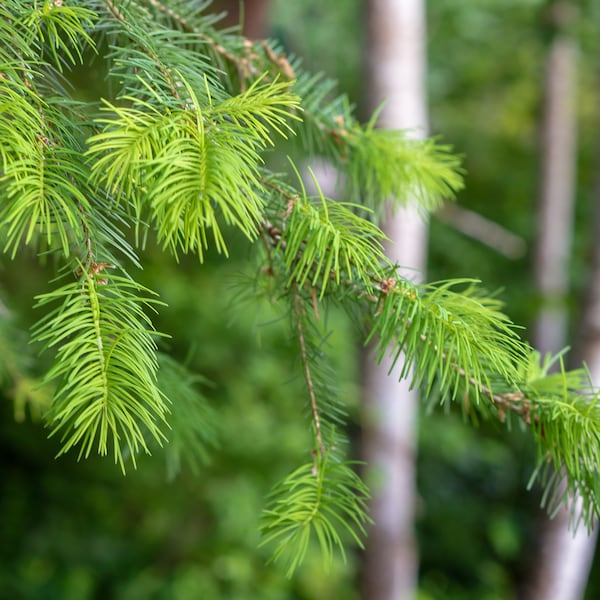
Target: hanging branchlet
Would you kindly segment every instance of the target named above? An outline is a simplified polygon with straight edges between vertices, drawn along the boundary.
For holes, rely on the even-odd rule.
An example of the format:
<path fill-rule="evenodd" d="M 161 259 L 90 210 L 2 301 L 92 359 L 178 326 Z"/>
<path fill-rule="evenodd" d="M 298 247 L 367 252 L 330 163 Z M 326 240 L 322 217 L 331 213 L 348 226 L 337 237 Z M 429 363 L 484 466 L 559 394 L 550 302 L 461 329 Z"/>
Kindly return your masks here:
<path fill-rule="evenodd" d="M 153 339 L 154 331 L 145 310 L 158 303 L 150 291 L 125 278 L 114 275 L 99 278 L 95 272 L 89 272 L 90 265 L 80 265 L 80 282 L 71 282 L 37 297 L 37 306 L 48 311 L 34 327 L 33 338 L 47 349 L 56 349 L 56 359 L 43 381 L 56 385 L 49 421 L 52 435 L 60 434 L 62 445 L 60 455 L 78 446 L 80 457 L 88 457 L 94 448 L 103 456 L 112 449 L 114 459 L 125 473 L 125 455 L 135 462 L 140 451 L 148 452 L 147 434 L 160 443 L 164 438 L 161 428 L 165 423 L 167 408 L 166 401 L 156 385 L 156 347 Z"/>
<path fill-rule="evenodd" d="M 287 576 L 291 577 L 304 560 L 311 541 L 316 538 L 322 551 L 325 567 L 329 568 L 333 560 L 334 551 L 338 550 L 344 560 L 346 540 L 350 540 L 363 549 L 363 541 L 366 535 L 366 526 L 372 522 L 368 515 L 367 503 L 369 498 L 369 490 L 356 473 L 354 463 L 340 460 L 334 452 L 328 451 L 322 455 L 318 452 L 313 463 L 306 463 L 294 471 L 272 489 L 261 522 L 262 545 L 274 547 L 271 560 L 283 563 Z"/>
<path fill-rule="evenodd" d="M 165 115 L 160 109 L 161 96 L 159 91 L 146 86 L 152 97 L 151 101 L 136 100 L 131 107 L 121 107 L 107 103 L 106 111 L 111 115 L 98 121 L 103 125 L 103 131 L 89 139 L 88 155 L 93 160 L 92 181 L 104 186 L 122 203 L 133 205 L 135 214 L 141 216 L 148 215 L 157 232 L 159 242 L 173 254 L 195 252 L 203 261 L 210 231 L 217 251 L 227 254 L 227 246 L 220 221 L 234 226 L 252 241 L 257 235 L 257 225 L 263 212 L 263 201 L 259 194 L 259 166 L 262 161 L 260 152 L 274 143 L 274 135 L 285 136 L 298 99 L 283 90 L 280 84 L 264 85 L 259 80 L 243 94 L 204 107 L 190 83 L 184 83 L 193 107 L 184 109 L 174 107 Z"/>
<path fill-rule="evenodd" d="M 326 454 L 326 449 L 321 428 L 321 421 L 313 381 L 311 369 L 311 363 L 308 356 L 303 323 L 305 316 L 303 313 L 304 309 L 301 303 L 300 295 L 297 286 L 293 285 L 291 290 L 294 316 L 296 321 L 296 331 L 300 350 L 300 354 L 307 390 L 309 397 L 314 429 L 318 448 L 322 456 Z"/>

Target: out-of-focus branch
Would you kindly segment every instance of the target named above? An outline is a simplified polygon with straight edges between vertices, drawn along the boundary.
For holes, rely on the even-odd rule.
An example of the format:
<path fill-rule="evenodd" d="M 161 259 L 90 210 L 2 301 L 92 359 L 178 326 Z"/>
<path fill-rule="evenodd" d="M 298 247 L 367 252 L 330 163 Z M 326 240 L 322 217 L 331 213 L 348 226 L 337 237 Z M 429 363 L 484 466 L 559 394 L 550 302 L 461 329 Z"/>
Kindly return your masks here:
<path fill-rule="evenodd" d="M 447 203 L 434 214 L 436 218 L 460 232 L 482 243 L 506 257 L 513 260 L 519 259 L 525 254 L 527 247 L 524 239 L 478 213 L 455 204 Z"/>

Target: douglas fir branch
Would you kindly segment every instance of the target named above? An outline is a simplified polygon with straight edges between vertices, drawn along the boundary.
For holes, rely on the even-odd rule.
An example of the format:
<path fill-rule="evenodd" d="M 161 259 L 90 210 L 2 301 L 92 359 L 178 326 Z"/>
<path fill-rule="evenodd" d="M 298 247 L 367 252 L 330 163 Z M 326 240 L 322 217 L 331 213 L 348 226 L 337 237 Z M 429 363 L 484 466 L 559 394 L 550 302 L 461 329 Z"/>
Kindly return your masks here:
<path fill-rule="evenodd" d="M 209 249 L 228 257 L 231 235 L 242 235 L 251 246 L 257 281 L 247 284 L 279 308 L 295 341 L 306 396 L 296 399 L 312 426 L 312 443 L 301 463 L 270 492 L 260 523 L 264 541 L 291 574 L 305 557 L 310 539 L 317 540 L 326 558 L 364 540 L 369 492 L 346 453 L 344 401 L 336 394 L 336 374 L 323 350 L 328 332 L 324 316 L 329 306 L 342 306 L 360 325 L 365 341 L 375 344 L 380 359 L 391 353 L 428 397 L 440 403 L 458 403 L 466 413 L 529 429 L 539 451 L 534 475 L 545 487 L 543 501 L 550 511 L 574 496 L 582 498 L 582 512 L 572 516 L 590 526 L 599 515 L 600 404 L 584 370 L 549 372 L 555 358 L 541 356 L 522 339 L 498 302 L 473 280 L 414 285 L 383 254 L 384 235 L 378 224 L 384 202 L 417 202 L 423 211 L 433 211 L 463 186 L 460 160 L 434 138 L 420 141 L 357 120 L 345 98 L 336 96 L 334 82 L 306 72 L 273 41 L 250 41 L 233 30 L 221 30 L 208 2 L 142 0 L 4 1 L 0 7 L 0 233 L 5 260 L 19 261 L 26 252 L 55 267 L 49 286 L 32 299 L 38 319 L 31 333 L 33 346 L 20 347 L 9 313 L 1 311 L 0 339 L 6 350 L 3 378 L 13 382 L 15 401 L 26 402 L 60 441 L 62 453 L 110 455 L 123 471 L 141 455 L 165 446 L 177 466 L 182 460 L 195 464 L 214 446 L 214 432 L 206 420 L 211 409 L 195 388 L 197 377 L 169 356 L 152 320 L 158 312 L 170 310 L 153 291 L 136 281 L 148 243 L 156 243 L 174 264 L 185 254 L 196 255 L 200 270 Z M 324 158 L 336 167 L 346 185 L 340 201 L 307 193 L 296 165 Z M 81 67 L 100 71 L 107 95 L 72 95 L 71 75 Z M 40 347 L 51 364 L 38 385 L 17 386 L 33 377 L 27 354 Z M 271 167 L 272 156 L 294 156 Z"/>

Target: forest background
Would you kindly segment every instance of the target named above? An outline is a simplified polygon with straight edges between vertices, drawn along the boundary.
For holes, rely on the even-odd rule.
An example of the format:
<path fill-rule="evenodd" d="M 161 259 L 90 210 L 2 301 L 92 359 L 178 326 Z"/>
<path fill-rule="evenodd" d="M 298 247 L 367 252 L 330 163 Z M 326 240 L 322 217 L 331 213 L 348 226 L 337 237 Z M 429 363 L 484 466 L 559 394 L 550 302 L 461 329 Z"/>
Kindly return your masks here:
<path fill-rule="evenodd" d="M 200 271 L 194 258 L 183 259 L 175 269 L 158 252 L 143 275 L 172 308 L 161 316 L 156 328 L 173 335 L 173 351 L 203 377 L 197 382 L 214 407 L 215 447 L 206 464 L 171 475 L 175 466 L 157 452 L 124 479 L 113 463 L 94 458 L 79 464 L 70 455 L 55 461 L 56 446 L 37 422 L 6 398 L 0 427 L 0 515 L 0 598 L 127 598 L 239 598 L 244 600 L 357 598 L 361 556 L 357 553 L 325 574 L 317 554 L 289 581 L 276 565 L 265 565 L 269 551 L 258 550 L 257 523 L 267 492 L 304 450 L 305 424 L 285 417 L 295 408 L 301 382 L 289 379 L 294 357 L 285 329 L 272 322 L 268 307 L 241 304 L 237 297 L 244 268 L 245 243 L 240 239 L 237 262 L 214 255 Z M 428 3 L 428 84 L 431 133 L 440 135 L 464 157 L 467 184 L 457 203 L 504 227 L 520 239 L 509 256 L 457 230 L 452 212 L 433 217 L 430 228 L 428 280 L 475 276 L 500 294 L 513 321 L 531 327 L 540 304 L 533 282 L 532 252 L 539 181 L 539 133 L 547 32 L 540 0 L 435 0 Z M 512 598 L 532 567 L 533 543 L 546 516 L 539 508 L 540 490 L 525 491 L 535 459 L 527 438 L 489 423 L 473 428 L 458 414 L 440 414 L 423 403 L 418 450 L 420 598 L 482 599 Z M 333 3 L 276 1 L 269 12 L 270 33 L 291 51 L 305 58 L 305 67 L 335 77 L 366 121 L 364 6 L 357 0 Z M 590 1 L 577 21 L 576 35 L 579 43 L 577 198 L 569 300 L 573 325 L 586 277 L 593 238 L 590 226 L 594 203 L 598 202 L 600 51 L 600 10 Z M 331 344 L 344 387 L 342 394 L 354 408 L 353 438 L 360 438 L 358 361 L 360 348 L 351 328 L 340 317 Z M 0 280 L 3 289 L 18 292 L 11 302 L 27 306 L 49 274 L 34 261 L 25 271 L 3 263 Z M 101 88 L 104 83 L 91 71 L 72 75 L 82 95 Z M 595 562 L 586 597 L 600 595 L 600 565 Z"/>

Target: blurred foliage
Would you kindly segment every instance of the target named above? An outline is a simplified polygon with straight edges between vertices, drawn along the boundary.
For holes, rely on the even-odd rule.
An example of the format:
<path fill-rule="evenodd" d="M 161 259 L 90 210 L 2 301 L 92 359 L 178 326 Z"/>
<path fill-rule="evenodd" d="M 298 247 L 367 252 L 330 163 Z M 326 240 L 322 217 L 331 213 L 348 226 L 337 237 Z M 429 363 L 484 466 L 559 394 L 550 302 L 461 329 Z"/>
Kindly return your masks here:
<path fill-rule="evenodd" d="M 219 452 L 208 452 L 208 461 L 168 482 L 165 453 L 144 458 L 126 481 L 112 464 L 95 458 L 81 465 L 69 456 L 54 460 L 58 448 L 34 420 L 14 421 L 12 398 L 2 397 L 0 428 L 0 600 L 158 599 L 259 600 L 357 598 L 358 557 L 335 563 L 327 576 L 311 558 L 290 582 L 279 569 L 265 565 L 269 553 L 257 551 L 259 516 L 266 491 L 302 458 L 310 432 L 303 421 L 288 419 L 303 383 L 289 376 L 296 369 L 288 332 L 268 306 L 240 300 L 237 285 L 249 247 L 239 239 L 229 262 L 211 254 L 201 271 L 194 259 L 184 258 L 176 266 L 150 247 L 140 281 L 156 289 L 171 309 L 160 315 L 155 326 L 173 337 L 163 343 L 193 371 L 203 375 L 195 385 L 220 413 L 214 436 Z M 532 242 L 537 173 L 537 129 L 545 45 L 540 17 L 544 3 L 540 0 L 429 0 L 430 111 L 432 127 L 464 155 L 468 176 L 459 201 Z M 529 540 L 542 516 L 537 511 L 538 494 L 524 492 L 532 448 L 518 430 L 509 434 L 488 422 L 473 430 L 457 414 L 445 415 L 435 411 L 421 419 L 419 459 L 419 540 L 421 556 L 421 600 L 471 600 L 512 598 L 529 566 Z M 306 67 L 340 78 L 342 88 L 359 107 L 364 100 L 362 70 L 365 39 L 360 1 L 331 2 L 273 0 L 273 32 L 293 52 L 305 57 Z M 518 322 L 531 321 L 536 307 L 531 285 L 529 255 L 512 262 L 434 219 L 431 226 L 430 278 L 479 277 L 492 289 L 501 288 L 509 313 Z M 580 150 L 578 226 L 573 258 L 573 306 L 585 277 L 585 252 L 591 235 L 585 229 L 591 207 L 598 119 L 599 5 L 593 1 L 581 3 Z M 0 281 L 16 306 L 28 307 L 32 295 L 43 292 L 49 274 L 22 255 L 16 263 L 1 265 Z M 338 314 L 330 314 L 336 324 L 331 353 L 346 387 L 341 391 L 354 411 L 358 410 L 357 353 L 351 328 Z M 94 70 L 76 74 L 83 94 L 102 87 Z M 600 593 L 600 571 L 597 566 L 588 590 L 589 599 Z M 223 440 L 219 431 L 237 432 Z"/>
<path fill-rule="evenodd" d="M 418 468 L 421 503 L 419 510 L 419 539 L 421 555 L 421 590 L 426 598 L 511 598 L 515 596 L 515 583 L 527 573 L 528 561 L 523 559 L 530 547 L 527 541 L 535 530 L 533 518 L 537 501 L 534 495 L 523 496 L 523 483 L 530 475 L 523 459 L 532 449 L 519 431 L 509 437 L 499 428 L 488 425 L 476 429 L 468 426 L 458 415 L 423 416 L 420 431 L 421 446 Z"/>

